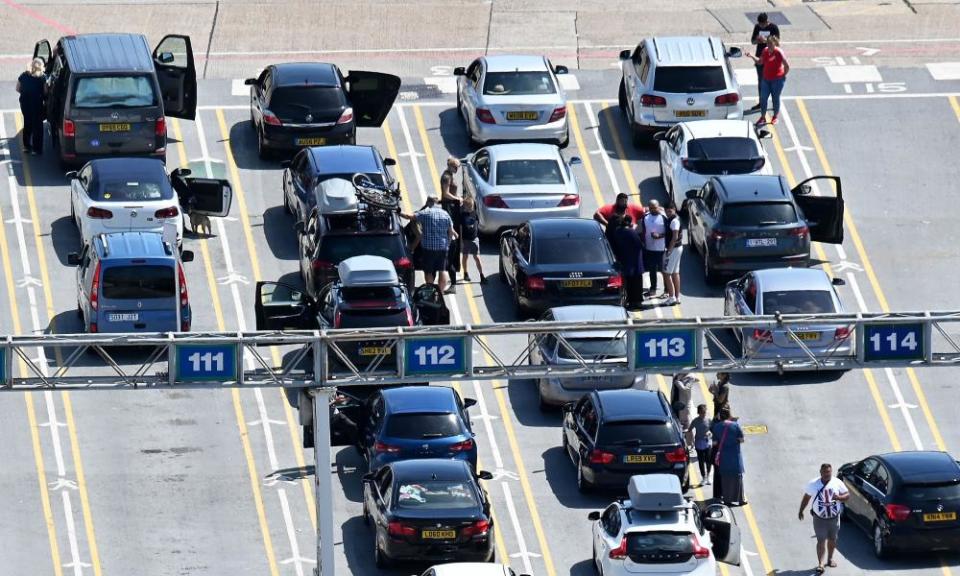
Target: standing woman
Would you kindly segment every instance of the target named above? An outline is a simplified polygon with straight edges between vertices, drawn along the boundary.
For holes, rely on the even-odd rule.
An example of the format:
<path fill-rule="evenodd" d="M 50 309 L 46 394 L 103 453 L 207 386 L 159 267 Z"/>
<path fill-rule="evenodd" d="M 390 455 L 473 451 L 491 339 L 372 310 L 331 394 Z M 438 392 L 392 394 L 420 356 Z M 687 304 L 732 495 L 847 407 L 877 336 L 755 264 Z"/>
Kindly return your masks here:
<path fill-rule="evenodd" d="M 460 218 L 460 247 L 462 258 L 461 265 L 464 281 L 471 282 L 468 270 L 468 256 L 472 256 L 478 271 L 481 284 L 487 284 L 486 278 L 483 273 L 481 261 L 479 257 L 479 222 L 474 196 L 464 196 L 462 200 Z"/>
<path fill-rule="evenodd" d="M 42 154 L 43 144 L 43 102 L 46 89 L 44 69 L 45 65 L 43 60 L 35 57 L 31 62 L 29 68 L 19 76 L 16 86 L 16 91 L 20 94 L 19 101 L 24 123 L 22 131 L 23 147 L 26 153 L 37 155 Z"/>
<path fill-rule="evenodd" d="M 716 440 L 715 449 L 714 472 L 715 486 L 714 497 L 717 497 L 718 486 L 720 500 L 727 505 L 737 505 L 741 506 L 747 504 L 743 489 L 743 481 L 744 467 L 741 446 L 744 441 L 744 434 L 737 420 L 731 416 L 729 409 L 723 409 L 719 415 L 719 420 L 714 423 L 711 429 L 712 436 Z"/>
<path fill-rule="evenodd" d="M 718 420 L 720 413 L 725 409 L 730 412 L 729 393 L 730 395 L 730 378 L 729 373 L 723 372 L 718 372 L 716 382 L 709 387 L 709 391 L 713 397 L 713 407 L 714 421 Z"/>
<path fill-rule="evenodd" d="M 768 97 L 772 96 L 773 102 L 773 114 L 770 123 L 777 124 L 780 107 L 780 99 L 790 67 L 781 49 L 779 36 L 771 35 L 767 40 L 767 45 L 758 57 L 748 53 L 748 56 L 763 68 L 760 89 L 760 116 L 756 124 L 760 126 L 766 124 L 766 117 Z"/>

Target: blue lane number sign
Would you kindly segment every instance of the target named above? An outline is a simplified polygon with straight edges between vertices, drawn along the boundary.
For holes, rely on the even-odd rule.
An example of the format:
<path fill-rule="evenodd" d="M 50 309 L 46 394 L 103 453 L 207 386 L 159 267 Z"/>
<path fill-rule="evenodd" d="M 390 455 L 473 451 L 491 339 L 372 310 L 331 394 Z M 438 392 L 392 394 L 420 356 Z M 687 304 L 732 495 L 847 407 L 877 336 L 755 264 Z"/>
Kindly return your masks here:
<path fill-rule="evenodd" d="M 863 353 L 864 361 L 905 360 L 924 360 L 926 352 L 926 343 L 924 339 L 924 328 L 922 324 L 865 324 L 863 328 Z"/>
<path fill-rule="evenodd" d="M 222 344 L 176 344 L 176 381 L 212 381 L 229 382 L 237 380 L 238 368 L 238 345 L 234 343 Z"/>
<path fill-rule="evenodd" d="M 697 361 L 696 336 L 696 331 L 691 329 L 674 330 L 638 331 L 635 335 L 635 363 L 637 368 L 684 366 L 695 366 Z"/>
<path fill-rule="evenodd" d="M 462 374 L 467 371 L 465 338 L 419 338 L 405 340 L 405 375 L 432 374 Z"/>

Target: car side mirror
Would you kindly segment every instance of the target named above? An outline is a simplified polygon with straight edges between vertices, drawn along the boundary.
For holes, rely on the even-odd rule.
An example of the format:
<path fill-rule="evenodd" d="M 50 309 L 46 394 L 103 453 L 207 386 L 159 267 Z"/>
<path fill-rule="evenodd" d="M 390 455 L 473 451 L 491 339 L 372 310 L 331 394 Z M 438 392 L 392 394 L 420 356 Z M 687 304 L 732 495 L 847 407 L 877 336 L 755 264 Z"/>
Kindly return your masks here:
<path fill-rule="evenodd" d="M 729 58 L 739 58 L 743 56 L 742 50 L 738 47 L 731 47 L 727 52 L 726 56 Z"/>
<path fill-rule="evenodd" d="M 631 51 L 629 50 L 622 50 L 619 54 L 619 59 L 622 60 L 627 60 L 631 58 Z"/>
<path fill-rule="evenodd" d="M 251 86 L 257 85 L 257 79 L 255 78 L 248 78 L 244 80 L 244 85 Z"/>
<path fill-rule="evenodd" d="M 577 165 L 582 164 L 582 161 L 580 157 L 574 156 L 569 159 L 568 164 L 569 165 Z"/>
<path fill-rule="evenodd" d="M 846 281 L 842 278 L 838 277 L 834 277 L 831 281 L 832 285 L 837 286 L 842 286 L 846 285 Z"/>
<path fill-rule="evenodd" d="M 395 159 L 391 158 L 384 158 L 383 162 L 385 166 L 395 166 L 397 163 Z"/>
<path fill-rule="evenodd" d="M 180 258 L 182 262 L 187 263 L 193 261 L 195 256 L 194 252 L 189 250 L 185 250 L 181 252 Z"/>
<path fill-rule="evenodd" d="M 305 228 L 305 227 L 303 222 L 299 222 L 295 223 L 294 228 L 295 232 L 299 234 L 304 234 Z"/>
<path fill-rule="evenodd" d="M 77 178 L 78 174 L 77 171 L 69 171 L 65 173 L 65 177 L 69 179 L 73 179 Z"/>
<path fill-rule="evenodd" d="M 691 189 L 693 190 L 689 190 L 685 193 L 685 197 L 688 199 L 694 199 L 698 197 L 699 197 L 699 190 L 695 189 Z"/>
<path fill-rule="evenodd" d="M 481 480 L 488 481 L 493 479 L 494 477 L 492 473 L 488 471 L 481 471 L 477 474 L 477 478 Z"/>
<path fill-rule="evenodd" d="M 598 511 L 593 511 L 587 514 L 589 515 L 587 516 L 588 520 L 593 521 L 598 521 L 601 517 L 601 513 Z"/>
<path fill-rule="evenodd" d="M 465 67 L 456 67 L 453 72 L 454 76 L 464 76 L 465 74 Z"/>
<path fill-rule="evenodd" d="M 289 160 L 283 160 L 280 162 L 280 166 L 283 168 L 287 168 L 291 165 L 291 161 Z"/>
<path fill-rule="evenodd" d="M 171 174 L 172 176 L 179 177 L 187 177 L 192 175 L 192 170 L 188 168 L 175 168 Z"/>
<path fill-rule="evenodd" d="M 772 132 L 769 132 L 771 131 L 764 129 L 762 129 L 757 132 L 758 137 L 762 139 L 768 139 L 773 137 Z"/>
<path fill-rule="evenodd" d="M 562 405 L 562 411 L 565 412 L 571 412 L 575 406 L 575 402 L 568 402 Z"/>
<path fill-rule="evenodd" d="M 477 404 L 477 400 L 472 398 L 466 398 L 463 400 L 464 408 L 471 408 L 471 407 L 476 405 Z"/>
<path fill-rule="evenodd" d="M 160 63 L 165 64 L 169 64 L 174 62 L 174 55 L 169 52 L 160 53 L 158 59 Z"/>
<path fill-rule="evenodd" d="M 661 132 L 656 132 L 653 136 L 653 140 L 658 141 L 663 141 L 666 137 L 666 132 L 664 131 L 659 131 Z"/>
<path fill-rule="evenodd" d="M 569 73 L 569 70 L 567 66 L 561 65 L 557 65 L 554 69 L 555 74 L 565 74 Z"/>
<path fill-rule="evenodd" d="M 70 266 L 76 266 L 80 265 L 81 261 L 78 253 L 69 253 L 67 257 L 67 261 Z"/>
<path fill-rule="evenodd" d="M 803 185 L 799 187 L 798 193 L 802 195 L 807 195 L 811 194 L 812 190 L 812 189 L 811 185 L 807 184 L 803 184 Z"/>

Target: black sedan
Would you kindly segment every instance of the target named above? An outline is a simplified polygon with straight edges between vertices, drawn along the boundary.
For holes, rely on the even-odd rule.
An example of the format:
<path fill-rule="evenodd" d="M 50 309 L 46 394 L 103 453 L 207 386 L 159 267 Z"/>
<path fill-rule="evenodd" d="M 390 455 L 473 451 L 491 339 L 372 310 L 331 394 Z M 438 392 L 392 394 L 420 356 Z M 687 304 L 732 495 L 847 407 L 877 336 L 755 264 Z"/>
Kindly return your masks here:
<path fill-rule="evenodd" d="M 399 461 L 385 465 L 376 472 L 364 475 L 363 517 L 366 524 L 373 526 L 375 534 L 374 554 L 377 568 L 385 568 L 401 560 L 433 563 L 461 561 L 468 562 L 488 562 L 494 559 L 494 527 L 489 499 L 485 491 L 479 486 L 478 480 L 492 480 L 492 473 L 480 471 L 476 476 L 466 461 L 439 459 Z"/>
<path fill-rule="evenodd" d="M 518 312 L 521 316 L 558 306 L 580 304 L 598 304 L 623 305 L 623 282 L 611 249 L 600 225 L 595 220 L 570 218 L 533 219 L 514 230 L 505 231 L 500 238 L 500 256 L 499 260 L 500 280 L 512 287 L 513 299 Z"/>
<path fill-rule="evenodd" d="M 355 144 L 357 127 L 380 127 L 398 94 L 401 82 L 397 76 L 375 72 L 351 71 L 345 77 L 336 65 L 326 62 L 270 64 L 257 78 L 249 78 L 244 83 L 250 86 L 250 104 L 251 122 L 257 134 L 258 150 L 261 157 L 266 157 L 273 151 L 292 151 L 303 147 L 333 144 Z"/>
<path fill-rule="evenodd" d="M 895 550 L 924 552 L 960 549 L 960 463 L 947 453 L 932 451 L 907 451 L 868 457 L 863 460 L 843 465 L 837 474 L 851 493 L 844 507 L 844 515 L 872 536 L 875 555 L 881 558 L 889 556 Z"/>

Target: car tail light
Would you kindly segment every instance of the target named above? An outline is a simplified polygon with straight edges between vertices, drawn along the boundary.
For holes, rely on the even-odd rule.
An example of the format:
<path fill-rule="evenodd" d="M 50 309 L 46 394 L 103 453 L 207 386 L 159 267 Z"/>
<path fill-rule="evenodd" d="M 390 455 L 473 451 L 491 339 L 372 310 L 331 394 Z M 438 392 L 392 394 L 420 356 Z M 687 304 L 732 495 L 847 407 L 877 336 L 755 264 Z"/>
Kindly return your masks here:
<path fill-rule="evenodd" d="M 684 169 L 691 170 L 693 165 L 692 161 L 688 158 L 681 158 L 681 162 Z"/>
<path fill-rule="evenodd" d="M 63 122 L 63 126 L 62 133 L 65 138 L 73 138 L 76 136 L 76 132 L 75 123 L 71 120 L 66 120 L 66 118 Z"/>
<path fill-rule="evenodd" d="M 354 113 L 352 107 L 349 107 L 344 110 L 339 118 L 336 123 L 339 125 L 348 123 L 352 121 L 354 117 Z"/>
<path fill-rule="evenodd" d="M 589 457 L 589 462 L 592 464 L 611 464 L 616 456 L 612 453 L 597 449 L 595 449 L 590 452 Z"/>
<path fill-rule="evenodd" d="M 320 272 L 330 270 L 334 268 L 334 264 L 329 261 L 316 259 L 311 262 L 312 269 L 316 272 Z"/>
<path fill-rule="evenodd" d="M 91 288 L 90 297 L 89 301 L 91 309 L 95 311 L 98 310 L 98 304 L 101 268 L 101 263 L 99 262 L 95 266 Z M 95 331 L 96 326 L 93 322 L 91 331 Z"/>
<path fill-rule="evenodd" d="M 911 509 L 907 506 L 896 504 L 887 504 L 884 506 L 887 518 L 895 522 L 901 522 L 907 520 L 911 513 Z"/>
<path fill-rule="evenodd" d="M 574 206 L 578 206 L 580 202 L 580 198 L 579 195 L 573 194 L 566 194 L 561 200 L 558 205 L 558 207 Z"/>
<path fill-rule="evenodd" d="M 490 195 L 484 197 L 484 205 L 488 207 L 495 208 L 508 208 L 502 197 L 498 195 Z"/>
<path fill-rule="evenodd" d="M 490 523 L 488 520 L 479 520 L 462 529 L 462 535 L 466 537 L 471 537 L 480 535 L 484 535 L 489 531 Z"/>
<path fill-rule="evenodd" d="M 713 230 L 710 236 L 710 240 L 715 241 L 728 240 L 737 238 L 743 236 L 744 234 L 740 232 L 734 232 Z"/>
<path fill-rule="evenodd" d="M 738 93 L 728 93 L 715 97 L 715 105 L 720 106 L 730 106 L 735 105 L 740 102 L 740 97 Z"/>
<path fill-rule="evenodd" d="M 394 261 L 394 263 L 396 268 L 407 269 L 412 268 L 413 264 L 410 258 L 406 257 L 402 257 Z"/>
<path fill-rule="evenodd" d="M 113 215 L 110 210 L 94 207 L 90 207 L 87 212 L 87 217 L 94 219 L 112 219 Z"/>
<path fill-rule="evenodd" d="M 406 313 L 407 325 L 411 327 L 414 326 L 414 318 L 412 312 L 412 310 L 409 306 L 405 309 Z"/>
<path fill-rule="evenodd" d="M 155 211 L 155 218 L 161 219 L 172 218 L 179 216 L 179 211 L 177 207 L 170 207 L 162 209 Z"/>
<path fill-rule="evenodd" d="M 840 327 L 836 328 L 834 336 L 834 340 L 844 340 L 848 339 L 850 335 L 850 331 L 849 327 L 843 326 L 845 327 Z"/>
<path fill-rule="evenodd" d="M 753 332 L 753 339 L 758 341 L 765 342 L 771 342 L 773 338 L 771 331 L 757 328 Z"/>
<path fill-rule="evenodd" d="M 166 133 L 165 117 L 161 116 L 162 117 L 157 118 L 155 122 L 155 135 L 159 137 L 166 137 Z"/>
<path fill-rule="evenodd" d="M 488 124 L 495 124 L 496 122 L 494 117 L 489 109 L 481 108 L 476 109 L 476 117 L 480 122 Z"/>
<path fill-rule="evenodd" d="M 606 289 L 621 289 L 623 285 L 623 280 L 620 274 L 610 276 L 607 280 Z"/>
<path fill-rule="evenodd" d="M 179 284 L 180 300 L 180 304 L 181 308 L 187 307 L 189 302 L 187 286 L 182 266 L 178 262 L 178 276 Z"/>
<path fill-rule="evenodd" d="M 549 119 L 550 123 L 557 121 L 564 118 L 566 114 L 566 106 L 559 106 L 554 109 Z"/>
<path fill-rule="evenodd" d="M 92 333 L 98 333 L 98 326 L 96 322 L 92 322 L 91 324 L 90 322 L 89 332 Z"/>
<path fill-rule="evenodd" d="M 458 453 L 472 450 L 474 447 L 474 441 L 471 439 L 469 439 L 452 445 L 449 447 L 449 451 Z"/>
<path fill-rule="evenodd" d="M 267 124 L 275 126 L 280 126 L 283 124 L 276 115 L 272 112 L 268 110 L 263 110 L 263 121 Z"/>
<path fill-rule="evenodd" d="M 335 311 L 334 322 L 334 328 L 339 328 L 341 327 L 342 319 L 342 314 L 340 310 Z"/>
<path fill-rule="evenodd" d="M 395 454 L 400 452 L 400 448 L 396 446 L 390 445 L 383 442 L 377 441 L 375 444 L 375 452 L 380 453 L 384 453 Z"/>
<path fill-rule="evenodd" d="M 791 236 L 795 236 L 801 238 L 806 238 L 809 234 L 809 228 L 805 224 L 801 226 L 797 227 L 790 230 L 789 233 Z"/>
<path fill-rule="evenodd" d="M 709 548 L 702 546 L 699 540 L 696 536 L 691 534 L 690 538 L 692 539 L 693 549 L 693 554 L 695 558 L 700 559 L 705 559 L 709 558 L 711 553 Z"/>
<path fill-rule="evenodd" d="M 612 559 L 624 559 L 627 555 L 627 542 L 626 538 L 622 538 L 621 542 L 616 548 L 612 548 L 609 553 L 609 557 Z"/>
<path fill-rule="evenodd" d="M 661 96 L 653 95 L 649 94 L 645 94 L 641 96 L 641 106 L 648 107 L 665 107 L 667 103 L 665 98 Z"/>
<path fill-rule="evenodd" d="M 388 523 L 388 534 L 391 536 L 413 536 L 417 533 L 415 527 L 395 521 Z"/>
<path fill-rule="evenodd" d="M 528 290 L 545 290 L 545 282 L 543 278 L 534 276 L 526 277 L 525 285 Z"/>
<path fill-rule="evenodd" d="M 183 320 L 182 322 L 181 320 L 180 331 L 183 332 L 189 332 L 191 327 L 191 322 L 187 320 Z"/>
<path fill-rule="evenodd" d="M 665 454 L 666 460 L 671 463 L 677 463 L 686 462 L 688 458 L 687 452 L 685 448 L 681 446 Z"/>

